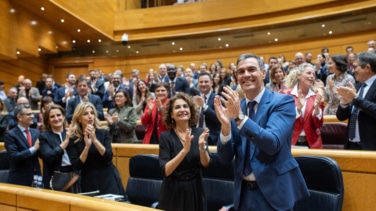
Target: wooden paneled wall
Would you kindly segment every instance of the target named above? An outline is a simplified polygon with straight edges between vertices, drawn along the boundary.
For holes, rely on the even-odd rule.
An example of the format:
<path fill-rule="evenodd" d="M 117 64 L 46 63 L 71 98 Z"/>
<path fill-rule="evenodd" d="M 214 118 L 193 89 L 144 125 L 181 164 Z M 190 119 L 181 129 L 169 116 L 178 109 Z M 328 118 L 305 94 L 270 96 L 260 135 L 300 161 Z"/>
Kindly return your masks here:
<path fill-rule="evenodd" d="M 130 77 L 132 69 L 139 69 L 141 73 L 141 78 L 144 78 L 151 67 L 158 71 L 158 66 L 162 63 L 172 63 L 176 65 L 182 65 L 187 68 L 191 62 L 195 63 L 198 70 L 200 64 L 204 62 L 209 65 L 219 59 L 227 68 L 230 62 L 236 62 L 237 57 L 243 53 L 254 53 L 260 56 L 264 56 L 266 60 L 271 56 L 276 56 L 285 55 L 287 60 L 292 60 L 296 52 L 305 52 L 309 51 L 313 53 L 314 59 L 323 47 L 328 47 L 331 55 L 336 54 L 345 54 L 345 48 L 349 45 L 353 46 L 356 52 L 367 51 L 367 41 L 375 38 L 376 31 L 368 31 L 366 32 L 349 34 L 344 36 L 327 36 L 320 39 L 309 39 L 305 40 L 279 44 L 272 44 L 265 46 L 261 46 L 237 48 L 192 52 L 193 53 L 180 53 L 148 56 L 116 57 L 69 58 L 53 59 L 49 60 L 50 67 L 50 71 L 54 72 L 55 66 L 66 65 L 76 65 L 82 63 L 87 64 L 89 68 L 100 69 L 105 73 L 112 73 L 116 70 L 120 69 L 124 72 L 126 77 Z"/>
<path fill-rule="evenodd" d="M 5 84 L 5 90 L 7 94 L 8 89 L 18 82 L 17 81 L 19 75 L 23 75 L 27 78 L 31 79 L 34 86 L 38 80 L 40 80 L 42 73 L 48 73 L 48 66 L 46 60 L 42 58 L 34 58 L 20 58 L 16 60 L 6 60 L 0 61 L 0 80 L 3 80 Z"/>

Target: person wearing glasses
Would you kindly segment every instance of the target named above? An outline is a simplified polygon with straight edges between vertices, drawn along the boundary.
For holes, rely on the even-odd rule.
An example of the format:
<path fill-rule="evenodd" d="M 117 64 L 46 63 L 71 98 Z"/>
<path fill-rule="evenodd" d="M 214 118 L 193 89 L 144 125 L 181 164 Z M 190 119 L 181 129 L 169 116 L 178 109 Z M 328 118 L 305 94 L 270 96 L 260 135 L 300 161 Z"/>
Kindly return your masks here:
<path fill-rule="evenodd" d="M 336 114 L 338 120 L 343 121 L 348 119 L 347 140 L 345 144 L 345 149 L 366 150 L 376 150 L 376 143 L 374 139 L 376 136 L 376 82 L 376 53 L 361 52 L 356 56 L 353 64 L 354 68 L 354 74 L 355 78 L 358 83 L 354 86 L 351 82 L 346 86 L 341 86 L 337 88 L 338 95 L 342 98 Z"/>
<path fill-rule="evenodd" d="M 8 128 L 9 130 L 12 129 L 17 126 L 17 118 L 13 111 L 9 113 L 10 117 L 9 118 Z M 17 100 L 16 105 L 29 105 L 29 100 L 25 97 L 19 97 Z M 38 125 L 38 115 L 34 113 L 33 123 L 29 127 L 37 129 Z"/>
<path fill-rule="evenodd" d="M 39 140 L 38 141 L 39 131 L 29 126 L 33 124 L 34 114 L 32 112 L 31 107 L 27 104 L 20 104 L 15 107 L 14 111 L 14 115 L 17 120 L 17 126 L 10 130 L 6 132 L 4 140 L 5 142 L 5 148 L 7 152 L 10 159 L 10 170 L 8 179 L 8 183 L 26 186 L 31 186 L 32 184 L 34 175 L 41 175 L 40 165 L 38 160 Z"/>
<path fill-rule="evenodd" d="M 123 90 L 119 90 L 115 93 L 114 100 L 115 108 L 111 109 L 105 115 L 108 125 L 110 129 L 110 138 L 112 143 L 136 143 L 138 140 L 136 136 L 135 130 L 136 126 L 137 116 L 135 108 L 131 106 L 131 100 L 127 91 Z"/>

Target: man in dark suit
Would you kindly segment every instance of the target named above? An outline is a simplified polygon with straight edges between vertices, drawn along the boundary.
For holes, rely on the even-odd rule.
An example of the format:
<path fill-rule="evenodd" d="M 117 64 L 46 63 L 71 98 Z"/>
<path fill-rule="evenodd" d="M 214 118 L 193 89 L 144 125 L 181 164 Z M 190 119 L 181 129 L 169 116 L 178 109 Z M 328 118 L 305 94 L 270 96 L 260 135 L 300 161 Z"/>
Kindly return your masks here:
<path fill-rule="evenodd" d="M 7 108 L 8 112 L 13 112 L 14 109 L 16 105 L 18 95 L 17 90 L 17 88 L 15 87 L 11 87 L 8 91 L 8 95 L 6 99 L 5 98 L 4 102 Z"/>
<path fill-rule="evenodd" d="M 216 94 L 212 92 L 213 80 L 210 74 L 205 72 L 199 74 L 198 79 L 198 87 L 200 91 L 200 96 L 194 96 L 193 99 L 194 103 L 200 107 L 200 114 L 199 121 L 197 125 L 199 127 L 205 128 L 209 128 L 209 136 L 207 141 L 209 145 L 216 145 L 220 134 L 221 125 L 216 115 L 214 105 L 214 99 Z"/>
<path fill-rule="evenodd" d="M 296 117 L 294 99 L 290 96 L 272 92 L 266 89 L 263 82 L 266 72 L 262 60 L 254 54 L 242 54 L 237 61 L 237 71 L 236 75 L 246 97 L 241 100 L 237 92 L 232 90 L 229 86 L 224 87 L 223 98 L 215 96 L 215 108 L 218 118 L 222 125 L 220 137 L 217 147 L 218 156 L 223 162 L 230 163 L 235 156 L 234 195 L 234 210 L 292 210 L 295 202 L 304 197 L 310 196 L 298 164 L 291 153 L 291 143 L 293 127 Z"/>
<path fill-rule="evenodd" d="M 336 92 L 342 97 L 336 114 L 337 118 L 341 121 L 348 119 L 347 138 L 345 146 L 345 149 L 366 150 L 376 150 L 376 143 L 375 139 L 376 135 L 376 116 L 375 118 L 376 110 L 376 54 L 374 53 L 362 52 L 357 55 L 353 63 L 355 80 L 358 81 L 355 88 L 350 82 L 348 86 L 338 87 Z"/>
<path fill-rule="evenodd" d="M 171 64 L 167 64 L 167 73 L 169 77 L 169 79 L 168 83 L 170 83 L 170 90 L 169 97 L 171 97 L 175 95 L 175 94 L 179 92 L 183 92 L 190 95 L 190 88 L 187 82 L 184 78 L 177 78 L 176 75 L 176 69 L 175 65 Z"/>
<path fill-rule="evenodd" d="M 14 111 L 10 111 L 12 112 L 9 112 L 9 119 L 8 126 L 9 130 L 10 130 L 16 127 L 18 124 L 17 120 L 17 116 L 15 115 Z M 29 102 L 27 98 L 25 97 L 20 97 L 17 99 L 16 106 L 21 105 L 29 105 Z M 31 128 L 35 128 L 35 130 L 38 126 L 38 115 L 34 113 L 33 123 L 28 126 Z"/>
<path fill-rule="evenodd" d="M 88 82 L 88 86 L 89 86 L 91 90 L 91 94 L 96 95 L 100 97 L 101 100 L 103 96 L 105 91 L 104 85 L 104 81 L 100 79 L 97 78 L 97 71 L 95 70 L 91 70 L 89 71 L 90 79 Z"/>
<path fill-rule="evenodd" d="M 55 91 L 54 99 L 54 103 L 61 105 L 64 108 L 66 108 L 66 104 L 68 100 L 72 98 L 78 94 L 76 89 L 75 86 L 76 78 L 74 74 L 72 73 L 68 73 L 66 76 L 66 82 L 64 86 L 59 88 Z"/>
<path fill-rule="evenodd" d="M 82 102 L 89 102 L 93 104 L 98 114 L 98 118 L 101 120 L 104 120 L 103 106 L 102 101 L 97 95 L 88 94 L 88 90 L 89 88 L 88 83 L 85 77 L 82 76 L 77 79 L 76 84 L 78 95 L 68 101 L 66 111 L 66 117 L 68 122 L 71 123 L 74 111 L 77 105 Z"/>
<path fill-rule="evenodd" d="M 112 108 L 114 108 L 114 106 L 113 102 L 115 93 L 119 90 L 126 90 L 128 93 L 128 89 L 122 84 L 121 83 L 122 78 L 120 74 L 118 73 L 114 73 L 112 77 L 112 83 L 105 92 L 103 98 L 102 97 L 103 107 L 108 108 L 109 111 Z"/>
<path fill-rule="evenodd" d="M 33 179 L 33 174 L 41 175 L 40 167 L 38 160 L 39 140 L 38 141 L 39 131 L 29 127 L 33 122 L 34 114 L 33 114 L 30 106 L 22 104 L 23 105 L 17 105 L 14 110 L 14 115 L 17 117 L 18 125 L 14 128 L 5 133 L 5 147 L 10 158 L 10 170 L 8 179 L 8 183 L 27 186 L 31 186 Z"/>

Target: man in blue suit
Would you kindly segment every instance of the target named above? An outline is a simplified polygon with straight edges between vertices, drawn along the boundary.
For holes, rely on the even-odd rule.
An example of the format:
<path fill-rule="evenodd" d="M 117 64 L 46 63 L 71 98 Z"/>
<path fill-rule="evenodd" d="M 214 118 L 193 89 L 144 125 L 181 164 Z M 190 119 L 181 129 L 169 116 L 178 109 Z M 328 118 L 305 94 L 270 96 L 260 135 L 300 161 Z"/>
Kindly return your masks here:
<path fill-rule="evenodd" d="M 292 210 L 296 201 L 310 195 L 298 165 L 291 153 L 291 143 L 293 127 L 296 115 L 294 101 L 291 96 L 271 92 L 265 89 L 263 80 L 266 72 L 262 60 L 254 54 L 244 54 L 238 57 L 236 75 L 246 97 L 241 100 L 237 92 L 232 90 L 229 86 L 224 87 L 223 98 L 216 96 L 215 101 L 215 108 L 218 118 L 222 125 L 220 137 L 217 146 L 218 157 L 224 162 L 232 162 L 235 155 L 234 196 L 234 210 Z"/>
<path fill-rule="evenodd" d="M 197 126 L 204 128 L 209 128 L 209 136 L 207 141 L 209 145 L 217 145 L 218 138 L 220 133 L 221 125 L 216 115 L 214 105 L 214 99 L 216 94 L 212 92 L 213 80 L 210 74 L 206 72 L 201 72 L 198 77 L 198 87 L 200 91 L 200 96 L 194 96 L 193 99 L 194 103 L 200 107 L 200 114 L 199 121 Z"/>
<path fill-rule="evenodd" d="M 103 96 L 105 91 L 104 82 L 103 80 L 97 78 L 97 71 L 95 70 L 89 70 L 90 80 L 88 80 L 88 86 L 89 86 L 91 90 L 91 94 L 96 95 L 100 97 L 101 100 Z"/>
<path fill-rule="evenodd" d="M 88 83 L 85 77 L 81 76 L 77 79 L 76 83 L 76 87 L 78 94 L 78 95 L 68 101 L 66 111 L 66 116 L 68 123 L 70 123 L 72 119 L 74 111 L 78 104 L 82 102 L 89 102 L 93 104 L 98 114 L 98 118 L 101 120 L 104 120 L 103 106 L 102 101 L 97 95 L 88 94 L 88 90 L 89 88 Z"/>
<path fill-rule="evenodd" d="M 33 174 L 41 175 L 40 167 L 38 160 L 39 140 L 38 141 L 39 131 L 35 129 L 28 127 L 33 124 L 34 115 L 29 105 L 22 104 L 16 106 L 14 110 L 14 114 L 17 118 L 18 124 L 17 126 L 7 132 L 6 132 L 4 140 L 5 140 L 5 147 L 9 156 L 10 160 L 10 170 L 8 179 L 8 183 L 27 186 L 31 186 L 33 179 Z"/>
<path fill-rule="evenodd" d="M 66 81 L 65 85 L 59 88 L 55 91 L 54 99 L 54 103 L 61 105 L 64 108 L 66 108 L 66 103 L 67 105 L 68 100 L 72 98 L 78 94 L 76 89 L 75 86 L 76 80 L 76 76 L 72 73 L 68 73 L 66 76 Z"/>

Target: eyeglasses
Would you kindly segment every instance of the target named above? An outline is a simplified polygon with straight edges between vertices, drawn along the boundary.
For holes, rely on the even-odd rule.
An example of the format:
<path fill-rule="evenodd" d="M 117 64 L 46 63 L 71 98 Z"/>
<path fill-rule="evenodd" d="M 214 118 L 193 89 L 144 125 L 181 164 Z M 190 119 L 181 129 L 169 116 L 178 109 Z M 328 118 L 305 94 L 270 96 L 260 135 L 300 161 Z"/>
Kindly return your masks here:
<path fill-rule="evenodd" d="M 364 68 L 366 65 L 365 64 L 363 65 L 353 65 L 353 69 L 356 69 L 358 67 Z"/>
<path fill-rule="evenodd" d="M 22 113 L 24 114 L 20 114 L 23 115 L 30 116 L 34 116 L 34 114 L 32 113 Z"/>
<path fill-rule="evenodd" d="M 124 98 L 126 96 L 119 95 L 117 95 L 113 98 Z"/>

